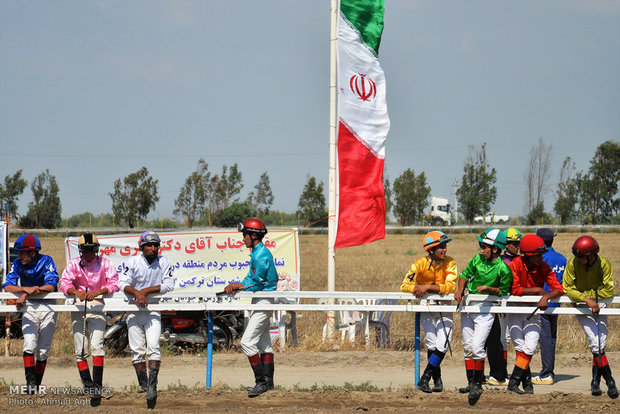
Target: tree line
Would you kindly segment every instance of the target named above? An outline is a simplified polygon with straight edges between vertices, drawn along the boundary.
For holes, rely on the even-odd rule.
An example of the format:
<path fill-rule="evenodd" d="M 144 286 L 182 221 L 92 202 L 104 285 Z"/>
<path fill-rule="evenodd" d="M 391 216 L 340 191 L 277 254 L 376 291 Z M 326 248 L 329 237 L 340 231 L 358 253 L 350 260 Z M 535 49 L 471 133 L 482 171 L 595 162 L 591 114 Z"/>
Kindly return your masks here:
<path fill-rule="evenodd" d="M 597 224 L 620 223 L 619 210 L 618 184 L 620 177 L 620 143 L 610 140 L 603 143 L 597 148 L 587 171 L 576 172 L 575 163 L 569 156 L 563 161 L 558 183 L 552 183 L 550 165 L 552 146 L 541 138 L 530 148 L 530 158 L 523 173 L 523 179 L 526 184 L 526 194 L 514 195 L 515 202 L 523 200 L 524 224 L 553 223 L 554 216 L 546 211 L 543 199 L 545 194 L 554 188 L 556 202 L 552 208 L 561 224 L 576 222 Z M 233 227 L 246 217 L 259 216 L 269 225 L 290 224 L 322 227 L 326 225 L 327 213 L 324 184 L 309 174 L 298 201 L 297 210 L 294 214 L 271 211 L 274 199 L 267 171 L 261 174 L 257 183 L 244 200 L 239 197 L 244 186 L 241 172 L 236 163 L 231 166 L 224 165 L 220 173 L 212 173 L 204 159 L 200 159 L 195 170 L 185 180 L 175 201 L 174 214 L 183 218 L 185 225 L 190 228 L 196 225 L 223 227 Z M 62 210 L 56 178 L 48 169 L 36 176 L 30 184 L 33 197 L 24 216 L 18 214 L 18 200 L 28 184 L 20 170 L 12 175 L 7 175 L 0 187 L 0 211 L 3 217 L 7 212 L 23 226 L 30 228 L 56 228 L 62 225 Z M 112 202 L 112 214 L 104 213 L 97 217 L 100 226 L 108 226 L 114 223 L 132 228 L 144 222 L 159 200 L 157 179 L 153 178 L 145 166 L 137 171 L 114 181 L 112 192 L 108 193 Z M 492 209 L 497 197 L 497 170 L 487 161 L 484 144 L 479 148 L 470 146 L 456 194 L 458 198 L 458 210 L 464 222 L 472 224 L 475 216 L 483 216 Z M 392 182 L 388 177 L 384 178 L 385 197 L 387 214 L 393 213 L 399 224 L 406 226 L 422 222 L 428 209 L 431 190 L 424 172 L 417 174 L 409 168 Z M 83 213 L 67 219 L 69 225 L 83 225 L 87 217 L 92 221 L 91 213 Z"/>
<path fill-rule="evenodd" d="M 241 172 L 236 163 L 231 166 L 223 165 L 221 173 L 212 173 L 204 159 L 200 159 L 195 170 L 185 180 L 175 201 L 174 214 L 182 217 L 186 226 L 190 228 L 197 224 L 221 227 L 233 227 L 247 217 L 259 216 L 268 224 L 297 224 L 322 226 L 327 215 L 323 184 L 317 182 L 316 178 L 309 176 L 299 199 L 298 210 L 292 214 L 271 211 L 274 199 L 269 176 L 266 171 L 261 174 L 257 183 L 243 201 L 239 196 L 244 185 Z M 28 212 L 21 216 L 18 211 L 18 201 L 28 184 L 20 169 L 14 175 L 7 175 L 0 187 L 0 214 L 4 217 L 7 213 L 23 227 L 32 228 L 56 228 L 62 226 L 62 207 L 59 194 L 60 190 L 55 177 L 48 169 L 35 177 L 30 186 L 34 200 L 28 204 Z M 95 217 L 96 226 L 125 225 L 134 229 L 139 223 L 146 224 L 146 218 L 159 200 L 158 180 L 151 176 L 147 167 L 142 167 L 137 171 L 114 181 L 112 192 L 108 193 L 112 202 L 112 213 L 105 213 Z M 92 226 L 92 214 L 87 212 L 67 218 L 67 226 Z"/>
<path fill-rule="evenodd" d="M 587 171 L 576 172 L 575 163 L 569 156 L 564 160 L 557 183 L 551 183 L 551 161 L 552 145 L 547 145 L 542 137 L 530 148 L 530 160 L 525 166 L 523 179 L 526 184 L 526 194 L 514 194 L 515 203 L 523 200 L 524 206 L 516 206 L 526 212 L 524 216 L 524 224 L 531 225 L 553 222 L 554 217 L 546 211 L 543 199 L 545 194 L 555 188 L 555 202 L 553 209 L 562 225 L 573 222 L 597 224 L 620 223 L 620 199 L 618 195 L 618 185 L 620 178 L 620 143 L 610 140 L 603 143 L 597 148 Z M 458 210 L 464 222 L 472 225 L 476 216 L 483 216 L 490 211 L 497 198 L 497 172 L 486 159 L 484 143 L 480 149 L 471 146 L 463 168 L 463 174 L 456 192 L 458 200 Z M 400 224 L 406 226 L 420 223 L 424 218 L 428 207 L 431 188 L 427 183 L 426 174 L 422 172 L 418 175 L 411 169 L 407 169 L 391 184 L 389 178 L 384 179 L 387 212 L 392 211 Z"/>

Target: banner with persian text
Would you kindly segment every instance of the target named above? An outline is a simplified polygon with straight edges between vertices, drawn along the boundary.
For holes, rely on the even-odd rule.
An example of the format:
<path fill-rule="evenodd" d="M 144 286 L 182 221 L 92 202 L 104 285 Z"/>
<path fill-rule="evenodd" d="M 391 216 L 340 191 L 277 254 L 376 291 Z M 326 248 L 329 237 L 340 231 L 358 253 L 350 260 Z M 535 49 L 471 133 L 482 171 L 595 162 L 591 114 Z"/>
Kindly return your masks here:
<path fill-rule="evenodd" d="M 158 233 L 161 239 L 160 254 L 166 256 L 173 266 L 176 279 L 175 292 L 184 290 L 221 292 L 229 283 L 240 283 L 248 272 L 250 260 L 250 250 L 245 247 L 241 233 L 230 230 L 228 231 L 205 231 L 170 233 Z M 272 252 L 279 277 L 278 291 L 298 291 L 300 287 L 300 267 L 298 234 L 297 230 L 271 230 L 263 240 L 263 244 Z M 111 260 L 120 275 L 125 267 L 125 263 L 128 259 L 141 253 L 138 244 L 139 234 L 133 235 L 97 235 L 100 243 L 99 254 Z M 77 244 L 79 237 L 73 237 L 65 239 L 65 251 L 67 261 L 79 256 Z"/>

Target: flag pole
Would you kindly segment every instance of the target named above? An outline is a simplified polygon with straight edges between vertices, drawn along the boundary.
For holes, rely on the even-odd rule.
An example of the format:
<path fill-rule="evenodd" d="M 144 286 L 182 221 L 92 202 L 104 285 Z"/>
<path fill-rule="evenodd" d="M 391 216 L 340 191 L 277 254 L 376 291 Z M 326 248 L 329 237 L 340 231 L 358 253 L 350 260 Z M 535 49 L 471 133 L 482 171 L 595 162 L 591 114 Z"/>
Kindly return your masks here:
<path fill-rule="evenodd" d="M 336 144 L 338 116 L 337 99 L 337 36 L 338 6 L 338 0 L 331 0 L 330 61 L 330 91 L 329 95 L 330 107 L 329 130 L 329 172 L 328 195 L 328 281 L 327 291 L 331 292 L 335 291 L 335 248 L 334 248 L 336 236 L 337 216 L 336 206 L 337 202 L 336 185 L 337 176 L 336 175 Z M 327 338 L 332 341 L 335 336 L 334 324 L 335 320 L 335 311 L 328 311 L 327 329 Z"/>

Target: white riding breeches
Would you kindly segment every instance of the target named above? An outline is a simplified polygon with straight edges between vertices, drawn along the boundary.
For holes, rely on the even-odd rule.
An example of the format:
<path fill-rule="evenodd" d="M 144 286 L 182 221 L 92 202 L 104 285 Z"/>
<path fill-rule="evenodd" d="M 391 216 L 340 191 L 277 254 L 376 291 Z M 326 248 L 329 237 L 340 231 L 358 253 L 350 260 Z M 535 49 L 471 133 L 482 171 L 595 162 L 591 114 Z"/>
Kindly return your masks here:
<path fill-rule="evenodd" d="M 149 360 L 161 360 L 160 348 L 159 341 L 161 333 L 161 317 L 159 312 L 143 312 L 129 313 L 127 319 L 129 345 L 132 351 L 132 363 L 145 362 L 148 355 Z"/>
<path fill-rule="evenodd" d="M 485 343 L 491 330 L 494 320 L 494 314 L 488 313 L 463 313 L 461 316 L 462 338 L 464 351 L 464 356 L 467 360 L 472 358 L 478 360 L 486 358 Z"/>
<path fill-rule="evenodd" d="M 27 353 L 34 354 L 36 359 L 40 361 L 44 361 L 48 359 L 49 353 L 56 327 L 57 313 L 51 311 L 43 312 L 33 312 L 25 312 L 22 317 L 22 331 L 24 339 L 23 346 L 23 352 Z"/>
<path fill-rule="evenodd" d="M 436 350 L 445 353 L 448 348 L 448 343 L 452 340 L 453 330 L 453 318 L 451 313 L 441 313 L 434 312 L 430 313 L 421 313 L 420 321 L 425 333 L 425 342 L 427 349 L 432 351 Z M 445 340 L 447 336 L 449 340 Z"/>

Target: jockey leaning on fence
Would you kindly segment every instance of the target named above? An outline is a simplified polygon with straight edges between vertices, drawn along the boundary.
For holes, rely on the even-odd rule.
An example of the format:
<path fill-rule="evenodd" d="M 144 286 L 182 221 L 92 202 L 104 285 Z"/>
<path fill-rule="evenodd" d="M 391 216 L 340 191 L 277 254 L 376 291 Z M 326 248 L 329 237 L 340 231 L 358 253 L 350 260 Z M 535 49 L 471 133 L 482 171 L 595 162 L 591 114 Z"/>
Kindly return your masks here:
<path fill-rule="evenodd" d="M 563 288 L 549 265 L 543 261 L 543 253 L 547 250 L 544 240 L 539 236 L 530 234 L 523 237 L 520 244 L 521 256 L 516 258 L 511 262 L 510 267 L 513 273 L 513 282 L 510 294 L 517 296 L 542 296 L 536 304 L 537 308 L 543 310 L 547 309 L 549 299 L 561 296 L 563 292 Z M 529 365 L 538 345 L 541 327 L 540 315 L 535 314 L 531 315 L 511 313 L 506 316 L 516 354 L 515 366 L 509 380 L 508 390 L 520 394 L 533 394 L 533 388 L 531 372 Z M 550 293 L 544 290 L 545 283 L 551 288 Z M 518 388 L 520 382 L 523 386 L 523 390 Z"/>
<path fill-rule="evenodd" d="M 428 255 L 420 258 L 413 262 L 400 287 L 401 292 L 411 293 L 420 298 L 426 294 L 449 294 L 454 293 L 456 280 L 458 272 L 456 262 L 452 257 L 446 256 L 448 242 L 453 240 L 440 231 L 431 231 L 424 238 L 423 246 Z M 418 388 L 424 392 L 439 392 L 443 391 L 440 365 L 448 348 L 448 343 L 452 340 L 453 326 L 453 317 L 451 313 L 433 312 L 423 312 L 421 316 L 421 321 L 425 334 L 428 363 L 418 384 Z M 435 386 L 430 388 L 429 382 L 432 377 Z M 436 301 L 429 301 L 428 305 L 435 305 Z"/>
<path fill-rule="evenodd" d="M 471 294 L 503 296 L 508 295 L 512 284 L 512 272 L 502 259 L 500 255 L 506 244 L 506 238 L 504 233 L 498 229 L 488 229 L 477 237 L 481 253 L 473 257 L 459 277 L 454 297 L 460 305 L 464 298 L 465 289 Z M 495 316 L 491 313 L 484 312 L 480 313 L 462 313 L 461 317 L 462 337 L 468 386 L 458 389 L 462 393 L 469 393 L 469 402 L 472 406 L 477 402 L 483 392 L 482 385 L 484 378 L 484 362 L 486 355 L 484 346 L 493 324 Z"/>
<path fill-rule="evenodd" d="M 130 302 L 147 309 L 149 301 L 148 296 L 154 294 L 164 294 L 174 290 L 176 280 L 173 274 L 173 268 L 166 257 L 158 254 L 161 241 L 159 235 L 151 230 L 143 233 L 138 241 L 138 245 L 142 253 L 132 257 L 126 264 L 125 269 L 119 279 L 120 290 L 136 298 Z M 127 318 L 129 344 L 133 354 L 132 362 L 135 369 L 141 391 L 146 391 L 147 408 L 154 408 L 157 398 L 157 391 L 158 375 L 161 364 L 161 356 L 159 340 L 161 333 L 161 316 L 159 312 L 146 310 L 141 312 L 129 312 Z M 149 372 L 147 377 L 147 355 Z"/>
<path fill-rule="evenodd" d="M 117 270 L 109 259 L 99 256 L 99 242 L 95 235 L 88 233 L 81 235 L 78 241 L 78 248 L 80 255 L 67 263 L 60 281 L 59 291 L 67 295 L 75 295 L 74 304 L 83 305 L 104 305 L 104 299 L 96 299 L 97 296 L 115 293 L 119 290 Z M 104 334 L 106 326 L 106 320 L 103 312 L 94 312 L 88 309 L 87 312 L 71 312 L 72 328 L 75 354 L 80 377 L 85 388 L 85 392 L 91 396 L 91 406 L 99 405 L 103 381 L 104 359 Z M 93 357 L 93 372 L 91 377 L 87 359 L 90 353 L 88 346 L 89 342 Z M 89 336 L 85 335 L 88 330 Z"/>
<path fill-rule="evenodd" d="M 545 314 L 541 314 L 540 346 L 541 368 L 539 375 L 532 378 L 533 384 L 544 385 L 552 385 L 554 382 L 555 372 L 554 374 L 556 348 L 558 315 Z M 555 235 L 551 229 L 547 228 L 541 228 L 535 233 L 544 240 L 547 250 L 543 255 L 543 259 L 551 268 L 560 284 L 562 283 L 564 271 L 567 263 L 567 259 L 563 255 L 552 248 Z M 560 307 L 560 303 L 550 303 L 549 308 Z M 549 286 L 545 283 L 544 290 L 550 292 Z"/>
<path fill-rule="evenodd" d="M 504 386 L 508 385 L 507 358 L 508 343 L 510 340 L 510 335 L 504 314 L 494 314 L 494 322 L 488 337 L 485 343 L 485 347 L 489 364 L 489 376 L 487 382 L 488 385 Z M 502 231 L 506 237 L 506 247 L 501 257 L 508 266 L 514 258 L 518 257 L 519 253 L 519 247 L 522 235 L 518 229 L 512 227 Z"/>
<path fill-rule="evenodd" d="M 11 270 L 7 275 L 3 287 L 5 292 L 22 294 L 16 301 L 16 307 L 20 310 L 28 297 L 56 291 L 59 278 L 54 260 L 49 256 L 40 254 L 41 244 L 38 238 L 31 234 L 20 235 L 14 244 L 14 249 L 19 252 L 18 258 L 13 262 Z M 25 371 L 26 384 L 28 385 L 28 393 L 36 393 L 36 386 L 41 385 L 48 357 L 56 327 L 57 314 L 52 311 L 29 311 L 24 313 L 22 317 L 23 349 L 23 360 Z M 38 303 L 43 304 L 43 301 L 30 300 L 33 304 Z"/>
<path fill-rule="evenodd" d="M 270 319 L 274 312 L 257 310 L 251 312 L 240 343 L 242 349 L 249 359 L 255 378 L 255 386 L 248 389 L 248 397 L 254 397 L 274 388 L 274 358 L 269 329 Z M 276 291 L 278 276 L 272 255 L 268 248 L 263 245 L 262 240 L 267 233 L 266 225 L 259 218 L 250 218 L 239 224 L 238 229 L 243 235 L 243 240 L 247 248 L 251 248 L 250 261 L 250 267 L 248 273 L 241 283 L 232 283 L 226 286 L 225 292 L 231 294 L 239 290 L 252 291 Z M 275 303 L 272 298 L 253 298 L 251 303 Z"/>
<path fill-rule="evenodd" d="M 618 390 L 605 354 L 605 347 L 608 334 L 608 319 L 606 315 L 599 315 L 600 309 L 606 307 L 605 303 L 599 302 L 599 299 L 605 299 L 614 297 L 614 284 L 613 271 L 610 261 L 599 253 L 599 245 L 593 237 L 585 235 L 578 238 L 572 246 L 573 257 L 569 259 L 564 273 L 563 284 L 566 295 L 579 306 L 584 304 L 591 309 L 591 314 L 580 314 L 576 316 L 588 340 L 590 349 L 593 355 L 592 370 L 591 393 L 596 396 L 601 395 L 600 383 L 601 375 L 605 380 L 608 387 L 608 396 L 612 398 L 618 398 Z"/>

